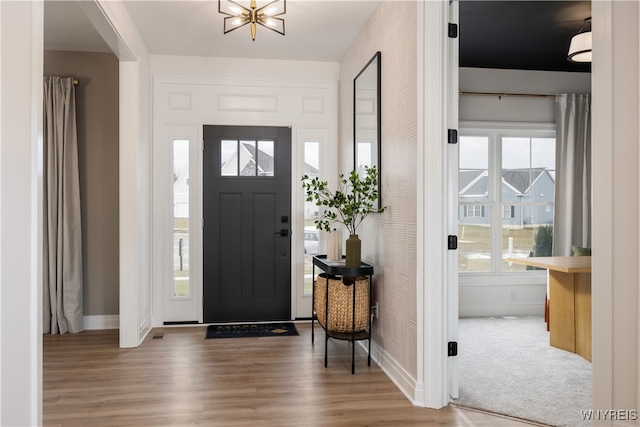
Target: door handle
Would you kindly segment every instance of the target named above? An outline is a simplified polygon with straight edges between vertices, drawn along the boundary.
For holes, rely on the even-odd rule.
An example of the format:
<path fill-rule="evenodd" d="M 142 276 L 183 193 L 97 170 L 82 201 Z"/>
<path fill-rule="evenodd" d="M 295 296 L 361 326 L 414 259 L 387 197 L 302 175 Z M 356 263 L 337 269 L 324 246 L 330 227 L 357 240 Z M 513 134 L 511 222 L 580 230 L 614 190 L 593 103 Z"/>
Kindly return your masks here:
<path fill-rule="evenodd" d="M 282 229 L 278 232 L 273 233 L 282 237 L 288 237 L 289 235 L 289 230 L 287 229 Z"/>

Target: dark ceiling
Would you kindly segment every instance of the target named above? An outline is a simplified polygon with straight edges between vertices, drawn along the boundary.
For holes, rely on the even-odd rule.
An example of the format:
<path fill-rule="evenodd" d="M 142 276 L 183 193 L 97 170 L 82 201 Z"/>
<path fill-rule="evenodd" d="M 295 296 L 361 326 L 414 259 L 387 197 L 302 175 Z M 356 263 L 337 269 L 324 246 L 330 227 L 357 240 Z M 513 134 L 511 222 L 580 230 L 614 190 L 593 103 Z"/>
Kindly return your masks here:
<path fill-rule="evenodd" d="M 591 1 L 495 1 L 461 0 L 459 6 L 460 67 L 466 67 L 580 72 L 591 72 L 591 63 L 574 63 L 567 60 L 567 53 L 571 37 L 580 31 L 585 19 L 591 17 Z"/>

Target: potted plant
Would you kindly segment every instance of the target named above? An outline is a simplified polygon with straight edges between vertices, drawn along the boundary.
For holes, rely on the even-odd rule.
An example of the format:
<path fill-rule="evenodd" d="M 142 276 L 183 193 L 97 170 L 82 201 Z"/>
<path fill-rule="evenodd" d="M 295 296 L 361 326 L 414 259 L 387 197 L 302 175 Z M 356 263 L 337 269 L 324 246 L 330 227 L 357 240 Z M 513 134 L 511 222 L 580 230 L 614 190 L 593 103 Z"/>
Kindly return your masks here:
<path fill-rule="evenodd" d="M 313 202 L 320 207 L 324 207 L 324 211 L 315 221 L 317 229 L 331 232 L 333 223 L 341 223 L 346 227 L 349 233 L 349 238 L 346 242 L 346 266 L 359 267 L 361 263 L 361 243 L 357 234 L 357 228 L 368 215 L 375 212 L 381 213 L 385 211 L 387 207 L 374 207 L 379 196 L 378 191 L 378 172 L 376 167 L 365 166 L 361 173 L 354 169 L 347 177 L 342 173 L 339 178 L 339 185 L 336 191 L 330 190 L 327 181 L 320 181 L 318 177 L 311 178 L 305 174 L 302 178 L 302 185 L 306 192 L 306 201 Z"/>

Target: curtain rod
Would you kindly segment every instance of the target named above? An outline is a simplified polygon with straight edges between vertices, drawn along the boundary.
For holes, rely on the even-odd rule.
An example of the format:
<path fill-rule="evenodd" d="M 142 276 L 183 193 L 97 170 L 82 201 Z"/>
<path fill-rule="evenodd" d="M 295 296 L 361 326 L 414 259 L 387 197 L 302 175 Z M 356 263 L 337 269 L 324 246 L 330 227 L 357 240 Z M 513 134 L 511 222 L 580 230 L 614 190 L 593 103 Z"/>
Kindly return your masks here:
<path fill-rule="evenodd" d="M 75 78 L 73 78 L 73 85 L 75 86 L 79 86 L 80 82 L 79 83 L 79 79 Z"/>
<path fill-rule="evenodd" d="M 538 94 L 516 93 L 505 93 L 483 92 L 477 92 L 461 91 L 458 95 L 464 95 L 487 96 L 496 96 L 500 98 L 503 97 L 532 97 L 549 98 L 554 97 L 557 95 L 547 94 Z"/>

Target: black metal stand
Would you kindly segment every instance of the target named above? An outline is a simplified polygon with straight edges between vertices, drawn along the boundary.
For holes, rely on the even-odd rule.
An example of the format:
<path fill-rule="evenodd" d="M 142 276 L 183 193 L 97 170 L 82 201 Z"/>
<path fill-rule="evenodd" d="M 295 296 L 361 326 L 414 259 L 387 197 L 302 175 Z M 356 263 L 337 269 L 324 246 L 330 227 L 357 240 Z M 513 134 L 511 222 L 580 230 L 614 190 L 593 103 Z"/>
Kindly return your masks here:
<path fill-rule="evenodd" d="M 326 259 L 326 255 L 318 255 L 313 257 L 313 268 L 312 272 L 313 276 L 312 317 L 312 344 L 314 341 L 314 321 L 318 318 L 315 309 L 315 296 L 316 276 L 315 271 L 316 267 L 325 272 L 326 276 L 325 315 L 325 325 L 328 325 L 329 301 L 329 277 L 334 276 L 349 277 L 368 276 L 369 305 L 368 322 L 367 330 L 355 332 L 355 325 L 356 283 L 351 284 L 353 289 L 352 312 L 352 332 L 335 332 L 331 331 L 326 327 L 322 327 L 325 331 L 325 348 L 324 363 L 326 368 L 328 364 L 327 346 L 329 338 L 350 341 L 352 348 L 351 363 L 352 361 L 352 374 L 355 374 L 355 341 L 368 339 L 368 367 L 371 363 L 371 318 L 372 296 L 371 287 L 373 271 L 373 266 L 367 262 L 362 262 L 360 267 L 346 267 L 344 259 L 341 261 L 331 261 Z"/>

